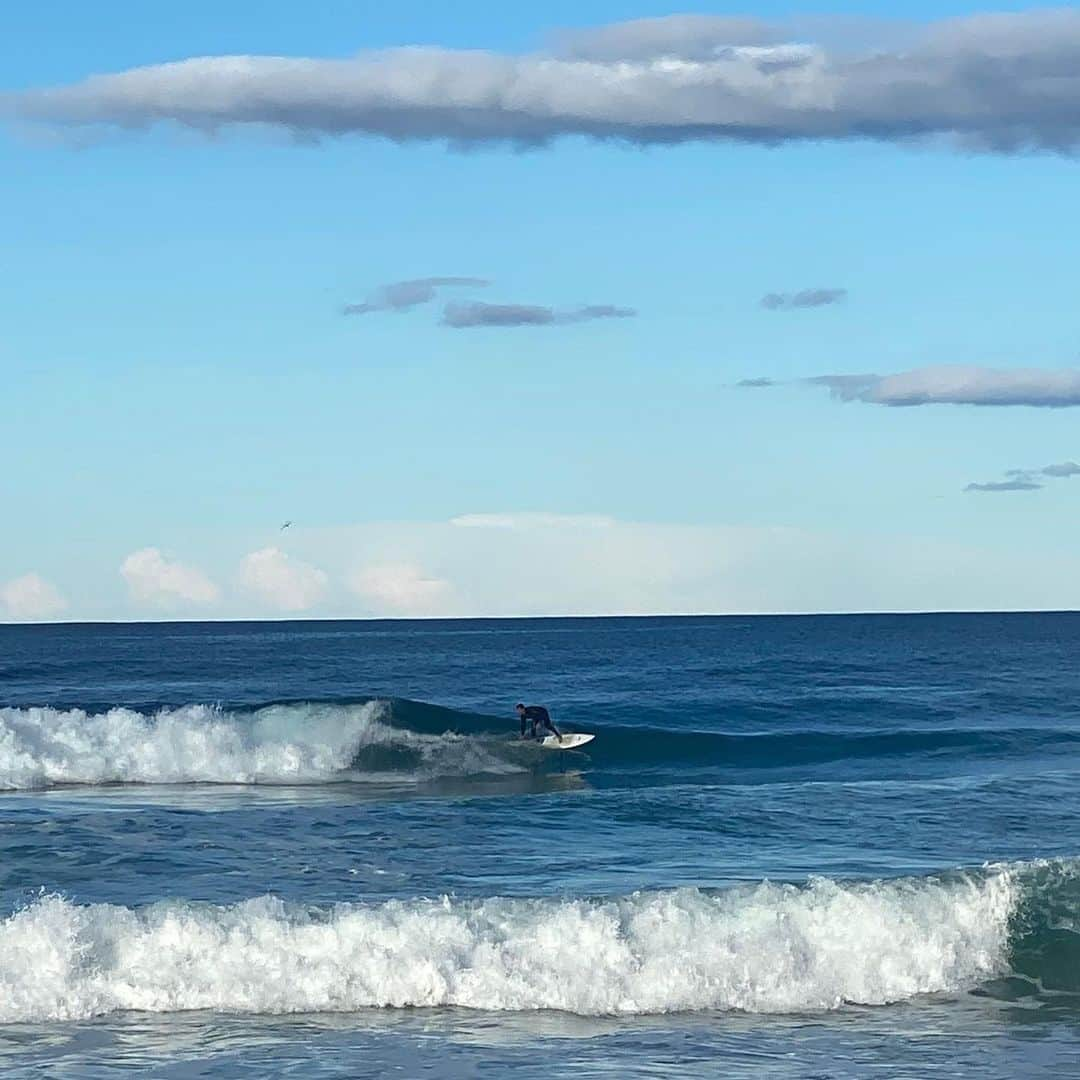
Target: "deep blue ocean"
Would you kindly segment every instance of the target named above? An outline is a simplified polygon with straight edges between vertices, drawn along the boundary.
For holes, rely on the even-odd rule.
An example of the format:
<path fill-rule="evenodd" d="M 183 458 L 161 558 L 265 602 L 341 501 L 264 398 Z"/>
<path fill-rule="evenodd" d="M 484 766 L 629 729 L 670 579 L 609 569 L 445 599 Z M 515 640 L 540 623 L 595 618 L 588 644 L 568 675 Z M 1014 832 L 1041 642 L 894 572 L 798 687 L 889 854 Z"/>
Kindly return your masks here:
<path fill-rule="evenodd" d="M 142 1070 L 156 1077 L 587 1077 L 1080 1077 L 1080 614 L 0 626 L 0 1076 L 107 1078 Z M 587 753 L 552 753 L 517 740 L 516 701 L 546 704 L 560 728 L 597 734 Z"/>

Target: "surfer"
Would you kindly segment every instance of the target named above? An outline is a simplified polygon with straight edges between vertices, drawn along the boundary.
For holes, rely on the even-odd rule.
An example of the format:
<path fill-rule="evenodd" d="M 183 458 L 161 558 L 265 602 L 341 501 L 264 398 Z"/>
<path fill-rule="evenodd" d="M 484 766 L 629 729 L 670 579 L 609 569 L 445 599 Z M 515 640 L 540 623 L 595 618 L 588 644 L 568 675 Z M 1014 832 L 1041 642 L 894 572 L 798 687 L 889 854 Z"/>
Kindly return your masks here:
<path fill-rule="evenodd" d="M 538 728 L 550 730 L 561 743 L 562 736 L 551 720 L 548 710 L 544 706 L 531 705 L 527 706 L 519 702 L 515 707 L 520 717 L 520 738 L 525 739 L 527 721 L 530 725 L 530 738 L 535 739 L 545 737 L 543 735 L 537 736 Z"/>

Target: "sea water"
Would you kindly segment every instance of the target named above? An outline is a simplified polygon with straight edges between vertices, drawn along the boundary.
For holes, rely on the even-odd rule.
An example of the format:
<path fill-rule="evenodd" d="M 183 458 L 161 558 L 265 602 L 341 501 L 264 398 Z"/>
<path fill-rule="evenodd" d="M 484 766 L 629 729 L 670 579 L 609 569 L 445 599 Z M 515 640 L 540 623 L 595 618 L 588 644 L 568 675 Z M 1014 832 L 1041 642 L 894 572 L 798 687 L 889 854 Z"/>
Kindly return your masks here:
<path fill-rule="evenodd" d="M 1065 614 L 100 625 L 0 627 L 0 1075 L 109 1078 L 141 1069 L 156 1076 L 669 1076 L 1080 1076 L 1080 616 Z M 560 728 L 597 734 L 585 753 L 551 753 L 517 739 L 516 701 L 546 704 Z"/>

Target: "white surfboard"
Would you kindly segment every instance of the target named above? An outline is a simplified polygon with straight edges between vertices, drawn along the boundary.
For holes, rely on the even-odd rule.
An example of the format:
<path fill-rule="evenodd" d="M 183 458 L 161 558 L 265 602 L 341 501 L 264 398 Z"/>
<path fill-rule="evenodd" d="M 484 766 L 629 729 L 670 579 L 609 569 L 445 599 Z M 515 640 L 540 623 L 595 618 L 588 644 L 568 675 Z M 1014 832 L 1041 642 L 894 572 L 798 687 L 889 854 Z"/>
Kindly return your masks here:
<path fill-rule="evenodd" d="M 554 750 L 568 750 L 578 748 L 592 741 L 596 735 L 584 733 L 564 733 L 561 741 L 554 735 L 549 735 L 539 741 L 539 746 L 545 749 Z"/>

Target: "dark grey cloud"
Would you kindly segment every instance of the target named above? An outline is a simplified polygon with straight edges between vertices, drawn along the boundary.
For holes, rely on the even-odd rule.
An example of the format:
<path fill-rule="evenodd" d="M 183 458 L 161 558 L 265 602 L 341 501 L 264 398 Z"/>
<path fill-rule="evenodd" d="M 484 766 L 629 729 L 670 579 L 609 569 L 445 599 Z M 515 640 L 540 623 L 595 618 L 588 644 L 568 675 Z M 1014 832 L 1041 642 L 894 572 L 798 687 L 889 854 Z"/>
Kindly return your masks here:
<path fill-rule="evenodd" d="M 201 57 L 89 77 L 79 83 L 6 95 L 3 110 L 29 121 L 75 127 L 107 125 L 136 130 L 167 122 L 213 134 L 227 126 L 272 126 L 301 140 L 351 134 L 468 144 L 500 141 L 533 146 L 567 135 L 662 145 L 700 140 L 732 140 L 770 145 L 792 140 L 876 140 L 905 145 L 920 139 L 943 139 L 963 150 L 975 149 L 1006 154 L 1035 150 L 1072 154 L 1080 147 L 1080 10 L 1069 8 L 943 19 L 852 50 L 821 43 L 755 21 L 682 16 L 617 24 L 564 38 L 562 53 L 521 55 L 432 48 L 408 48 L 364 53 L 349 59 L 231 56 Z"/>
<path fill-rule="evenodd" d="M 491 304 L 480 302 L 448 304 L 443 315 L 443 325 L 458 328 L 485 326 L 502 326 L 547 325 L 555 322 L 555 313 L 552 308 L 532 305 L 510 304 Z"/>
<path fill-rule="evenodd" d="M 764 296 L 760 302 L 762 307 L 771 310 L 786 310 L 821 307 L 841 302 L 846 299 L 848 292 L 842 288 L 815 288 L 792 293 L 771 293 Z"/>
<path fill-rule="evenodd" d="M 999 492 L 1037 490 L 1045 486 L 1040 477 L 1067 478 L 1080 474 L 1080 464 L 1070 461 L 1048 465 L 1038 469 L 1012 469 L 1006 471 L 1006 480 L 997 482 L 968 484 L 965 491 L 978 491 Z"/>
<path fill-rule="evenodd" d="M 765 377 L 749 378 L 738 381 L 736 385 L 741 388 L 765 388 L 777 385 L 773 379 Z"/>
<path fill-rule="evenodd" d="M 452 286 L 484 287 L 490 284 L 488 280 L 472 277 L 445 276 L 406 280 L 381 286 L 370 301 L 347 305 L 342 309 L 345 315 L 360 315 L 378 311 L 405 311 L 433 300 L 440 288 Z"/>
<path fill-rule="evenodd" d="M 1060 408 L 1080 405 L 1080 370 L 997 369 L 969 366 L 942 365 L 926 367 L 896 374 L 826 375 L 809 378 L 806 382 L 827 387 L 835 398 L 844 401 L 856 401 L 897 407 L 936 404 L 991 406 L 1022 406 Z"/>
<path fill-rule="evenodd" d="M 1006 481 L 982 483 L 970 483 L 965 487 L 965 491 L 974 492 L 1010 492 L 1039 490 L 1043 485 L 1031 480 L 1019 479 L 1010 479 Z"/>
<path fill-rule="evenodd" d="M 1049 465 L 1040 470 L 1043 475 L 1055 478 L 1069 478 L 1075 475 L 1080 475 L 1080 464 L 1070 461 Z"/>
<path fill-rule="evenodd" d="M 442 323 L 453 328 L 492 327 L 512 327 L 562 324 L 610 318 L 628 318 L 636 315 L 636 310 L 612 305 L 590 305 L 565 311 L 543 306 L 515 304 L 493 304 L 481 302 L 452 303 L 445 307 Z"/>

